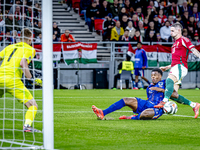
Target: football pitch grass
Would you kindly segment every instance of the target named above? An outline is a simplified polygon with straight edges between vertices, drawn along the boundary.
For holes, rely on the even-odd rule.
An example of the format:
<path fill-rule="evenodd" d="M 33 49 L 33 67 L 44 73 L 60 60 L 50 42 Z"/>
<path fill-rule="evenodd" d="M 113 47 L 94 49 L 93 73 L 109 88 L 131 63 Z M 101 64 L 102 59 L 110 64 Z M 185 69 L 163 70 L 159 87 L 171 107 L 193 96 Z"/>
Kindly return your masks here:
<path fill-rule="evenodd" d="M 108 107 L 113 103 L 125 97 L 138 97 L 146 100 L 146 90 L 54 90 L 54 141 L 55 149 L 76 149 L 93 150 L 100 149 L 111 150 L 122 149 L 126 150 L 131 149 L 157 149 L 161 150 L 170 149 L 200 150 L 200 117 L 194 120 L 194 113 L 191 107 L 186 105 L 178 104 L 178 112 L 174 115 L 163 115 L 157 120 L 119 120 L 118 118 L 123 115 L 129 116 L 133 114 L 129 107 L 125 107 L 106 116 L 106 120 L 99 120 L 98 121 L 90 106 L 95 105 L 99 108 L 104 109 Z M 15 139 L 23 139 L 23 133 L 18 130 L 22 130 L 23 122 L 16 120 L 14 124 L 12 120 L 5 120 L 4 125 L 4 129 L 19 129 L 14 131 L 4 130 L 4 138 L 9 139 L 13 138 L 13 133 L 15 132 Z M 19 109 L 23 108 L 21 104 L 16 101 L 13 105 L 13 100 L 6 99 L 6 102 L 1 98 L 0 105 L 1 110 L 0 115 L 0 129 L 3 128 L 3 123 L 2 118 L 13 118 L 13 110 L 7 110 L 4 117 L 2 107 L 11 108 L 15 105 L 15 109 Z M 195 102 L 200 102 L 200 91 L 196 90 L 179 90 L 179 93 L 189 99 Z M 42 108 L 42 91 L 38 90 L 34 94 L 40 110 L 36 116 L 36 121 L 42 121 L 42 112 L 40 112 Z M 19 110 L 15 110 L 14 118 L 18 119 L 22 119 L 23 113 Z M 42 134 L 36 132 L 35 137 L 35 141 L 42 141 Z M 33 133 L 24 133 L 27 140 L 33 140 Z M 42 124 L 38 122 L 35 123 L 35 128 L 42 130 Z M 3 139 L 3 131 L 1 129 L 0 133 L 0 139 Z M 3 147 L 10 146 L 10 144 L 3 143 Z M 7 98 L 12 96 L 6 95 Z"/>

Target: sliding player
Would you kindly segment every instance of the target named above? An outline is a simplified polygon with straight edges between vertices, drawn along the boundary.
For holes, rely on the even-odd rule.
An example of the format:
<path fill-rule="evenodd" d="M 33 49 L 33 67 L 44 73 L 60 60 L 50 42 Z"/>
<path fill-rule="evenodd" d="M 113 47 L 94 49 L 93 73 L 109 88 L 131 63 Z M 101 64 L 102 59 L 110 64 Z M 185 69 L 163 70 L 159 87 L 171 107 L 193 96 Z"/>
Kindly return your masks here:
<path fill-rule="evenodd" d="M 189 50 L 196 56 L 200 58 L 200 54 L 199 52 L 191 42 L 188 38 L 182 36 L 182 30 L 183 28 L 181 24 L 180 23 L 176 23 L 171 26 L 171 36 L 176 40 L 172 47 L 172 61 L 171 65 L 159 68 L 163 71 L 170 69 L 170 72 L 166 80 L 166 86 L 165 95 L 163 101 L 161 101 L 161 103 L 154 107 L 157 107 L 155 108 L 163 107 L 166 102 L 168 102 L 168 101 L 172 94 L 174 90 L 175 89 L 178 93 L 179 85 L 180 85 L 183 78 L 187 75 L 188 69 L 187 61 L 189 52 Z M 192 107 L 194 112 L 195 112 L 195 118 L 197 118 L 198 117 L 200 104 L 198 103 L 190 102 L 188 105 Z M 183 98 L 182 101 L 187 104 L 188 100 Z"/>
<path fill-rule="evenodd" d="M 33 77 L 32 76 L 28 68 L 28 65 L 35 55 L 35 50 L 34 48 L 30 46 L 32 41 L 32 33 L 29 29 L 25 28 L 26 29 L 22 29 L 21 34 L 21 39 L 19 40 L 23 41 L 6 47 L 0 53 L 0 60 L 4 60 L 3 61 L 0 68 L 0 97 L 2 97 L 4 93 L 4 91 L 9 93 L 15 97 L 19 102 L 24 104 L 28 109 L 28 110 L 25 115 L 25 123 L 23 127 L 24 132 L 42 132 L 38 130 L 31 127 L 33 121 L 37 112 L 38 107 L 37 104 L 32 95 L 27 88 L 26 88 L 21 80 L 23 72 L 27 79 L 31 79 Z M 34 81 L 37 83 L 35 84 L 42 84 L 42 80 L 38 79 Z"/>

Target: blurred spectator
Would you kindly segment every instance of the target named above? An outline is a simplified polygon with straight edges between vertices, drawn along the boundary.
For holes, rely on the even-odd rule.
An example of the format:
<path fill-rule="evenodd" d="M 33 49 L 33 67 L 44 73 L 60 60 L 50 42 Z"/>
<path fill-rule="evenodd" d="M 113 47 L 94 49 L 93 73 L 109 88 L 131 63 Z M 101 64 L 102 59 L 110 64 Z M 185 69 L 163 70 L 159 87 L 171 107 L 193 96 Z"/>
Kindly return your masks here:
<path fill-rule="evenodd" d="M 194 32 L 195 34 L 194 30 L 195 31 L 192 24 L 189 24 L 188 27 L 188 36 L 190 36 L 193 41 L 194 39 Z"/>
<path fill-rule="evenodd" d="M 166 41 L 162 39 L 160 33 L 156 33 L 156 42 L 166 42 Z"/>
<path fill-rule="evenodd" d="M 143 25 L 145 30 L 149 27 L 149 22 L 147 18 L 145 18 L 144 23 Z"/>
<path fill-rule="evenodd" d="M 113 4 L 111 5 L 110 6 L 111 12 L 113 16 L 114 21 L 115 20 L 119 20 L 119 17 L 118 16 L 121 9 L 118 5 L 118 0 L 114 0 Z"/>
<path fill-rule="evenodd" d="M 165 4 L 164 0 L 161 0 L 160 3 L 160 4 L 157 9 L 157 13 L 159 10 L 164 10 L 165 9 L 164 2 Z"/>
<path fill-rule="evenodd" d="M 165 26 L 161 27 L 160 30 L 160 34 L 162 39 L 166 41 L 168 41 L 169 35 L 170 37 L 171 30 L 170 29 L 170 25 L 169 21 L 166 21 L 165 24 Z"/>
<path fill-rule="evenodd" d="M 55 38 L 60 38 L 60 29 L 58 27 L 56 22 L 53 22 L 53 34 L 57 37 Z"/>
<path fill-rule="evenodd" d="M 194 40 L 198 46 L 200 43 L 199 37 L 198 33 L 195 33 L 194 36 Z"/>
<path fill-rule="evenodd" d="M 120 28 L 120 21 L 118 21 L 117 20 L 116 25 L 113 29 L 112 27 L 111 34 L 111 40 L 114 41 L 118 41 L 120 36 L 124 34 L 124 30 L 121 26 Z"/>
<path fill-rule="evenodd" d="M 103 22 L 103 28 L 104 32 L 102 36 L 103 36 L 103 41 L 106 41 L 106 39 L 110 39 L 111 34 L 111 30 L 115 25 L 115 23 L 112 19 L 112 14 L 108 14 L 107 19 L 107 20 Z"/>
<path fill-rule="evenodd" d="M 54 33 L 53 35 L 53 42 L 58 42 L 58 38 L 57 37 Z"/>
<path fill-rule="evenodd" d="M 42 15 L 41 6 L 39 6 L 38 9 L 37 16 L 33 16 L 40 20 L 42 19 Z"/>
<path fill-rule="evenodd" d="M 40 31 L 41 33 L 42 26 L 42 22 L 40 20 L 37 25 L 36 23 L 34 26 L 36 28 L 34 29 L 35 37 L 39 36 Z"/>
<path fill-rule="evenodd" d="M 20 30 L 24 27 L 31 27 L 32 26 L 30 20 L 26 17 L 26 13 L 24 13 L 21 18 L 22 19 L 18 20 L 19 27 L 20 25 L 22 28 Z"/>
<path fill-rule="evenodd" d="M 133 37 L 135 33 L 135 27 L 134 29 L 132 21 L 129 21 L 128 24 L 129 25 L 125 28 L 129 30 L 129 32 L 128 36 L 131 38 L 133 38 Z"/>
<path fill-rule="evenodd" d="M 67 6 L 66 10 L 69 12 L 71 10 L 72 6 L 72 0 L 67 0 L 66 4 L 67 2 Z"/>
<path fill-rule="evenodd" d="M 155 14 L 153 15 L 157 14 L 156 8 L 154 4 L 154 0 L 150 0 L 149 3 L 150 8 L 151 6 L 151 11 Z"/>
<path fill-rule="evenodd" d="M 189 12 L 187 11 L 185 11 L 183 15 L 181 21 L 182 19 L 183 24 L 183 28 L 187 28 L 187 23 L 189 20 Z"/>
<path fill-rule="evenodd" d="M 188 36 L 188 32 L 187 29 L 183 29 L 182 34 L 183 36 L 189 38 Z"/>
<path fill-rule="evenodd" d="M 143 37 L 141 35 L 140 30 L 136 30 L 135 33 L 135 34 L 131 40 L 132 41 L 139 42 L 143 42 Z"/>
<path fill-rule="evenodd" d="M 71 34 L 70 34 L 69 30 L 66 29 L 64 34 L 61 35 L 61 42 L 75 42 L 75 40 Z"/>
<path fill-rule="evenodd" d="M 14 16 L 16 21 L 20 20 L 22 16 L 20 9 L 20 6 L 17 5 L 15 9 L 15 15 Z"/>
<path fill-rule="evenodd" d="M 94 24 L 94 20 L 98 17 L 99 13 L 99 9 L 98 9 L 96 1 L 93 1 L 90 7 L 87 8 L 86 13 L 86 17 L 87 17 L 86 21 L 89 28 L 90 32 L 93 32 Z"/>
<path fill-rule="evenodd" d="M 27 11 L 26 14 L 27 18 L 29 19 L 31 23 L 33 22 L 33 18 L 34 16 L 33 15 L 32 8 L 33 7 L 29 6 Z M 35 25 L 35 22 L 34 23 Z"/>
<path fill-rule="evenodd" d="M 20 37 L 18 35 L 16 30 L 13 30 L 12 33 L 12 38 L 11 36 L 12 42 L 12 43 L 16 43 L 20 42 Z"/>
<path fill-rule="evenodd" d="M 159 11 L 158 18 L 159 23 L 161 23 L 161 25 L 165 25 L 164 24 L 167 19 L 166 15 L 162 14 L 164 13 L 163 10 L 164 9 L 160 9 Z"/>
<path fill-rule="evenodd" d="M 9 32 L 13 30 L 13 23 L 14 21 L 14 25 L 20 26 L 19 25 L 18 23 L 15 19 L 13 20 L 13 16 L 14 18 L 13 14 L 9 14 L 7 18 L 5 19 L 6 31 L 7 32 Z M 20 28 L 19 28 L 15 26 L 14 28 L 14 30 L 20 31 Z M 8 25 L 8 26 L 7 27 L 7 25 Z"/>
<path fill-rule="evenodd" d="M 127 15 L 126 12 L 126 8 L 124 6 L 121 10 L 121 12 L 119 14 L 119 21 L 121 22 L 122 21 L 122 17 L 125 15 Z"/>
<path fill-rule="evenodd" d="M 182 5 L 182 8 L 185 13 L 186 11 L 189 12 L 190 15 L 192 12 L 191 6 L 187 4 L 187 1 L 184 1 Z"/>
<path fill-rule="evenodd" d="M 148 42 L 156 42 L 156 33 L 154 31 L 150 31 L 148 36 L 146 38 L 145 36 L 145 41 Z"/>
<path fill-rule="evenodd" d="M 129 22 L 127 15 L 125 15 L 122 17 L 122 21 L 120 22 L 121 24 L 121 26 L 124 30 L 128 25 L 128 20 Z"/>
<path fill-rule="evenodd" d="M 175 23 L 174 17 L 171 15 L 169 15 L 168 18 L 168 20 L 170 24 L 170 26 Z"/>
<path fill-rule="evenodd" d="M 153 31 L 155 34 L 160 31 L 156 28 L 155 27 L 154 22 L 152 21 L 149 22 L 149 27 L 147 29 L 145 33 L 145 39 L 148 39 L 148 37 L 150 34 L 149 35 L 150 31 Z"/>
<path fill-rule="evenodd" d="M 35 41 L 35 42 L 40 43 L 42 43 L 42 33 L 40 32 Z"/>
<path fill-rule="evenodd" d="M 21 2 L 20 0 L 15 0 L 15 4 L 10 8 L 9 13 L 10 14 L 14 14 L 16 7 L 17 6 L 19 6 Z"/>
<path fill-rule="evenodd" d="M 143 22 L 141 21 L 139 21 L 139 29 L 142 37 L 144 38 L 145 36 L 145 31 L 146 31 L 143 25 Z"/>
<path fill-rule="evenodd" d="M 197 7 L 193 7 L 193 10 L 192 15 L 194 16 L 195 20 L 195 22 L 199 22 L 200 20 L 200 12 L 198 12 L 198 8 Z"/>
<path fill-rule="evenodd" d="M 10 45 L 8 44 L 12 43 L 12 39 L 9 31 L 6 31 L 6 33 L 5 37 L 2 42 L 3 45 L 5 42 L 5 46 Z"/>
<path fill-rule="evenodd" d="M 200 40 L 200 20 L 197 24 L 197 30 L 199 37 Z"/>
<path fill-rule="evenodd" d="M 155 29 L 156 27 L 159 31 L 162 26 L 159 22 L 158 19 L 158 15 L 155 15 L 153 20 L 154 22 Z"/>
<path fill-rule="evenodd" d="M 125 7 L 125 5 L 123 1 L 124 0 L 119 0 L 118 3 L 118 4 L 120 8 Z"/>
<path fill-rule="evenodd" d="M 125 0 L 125 6 L 127 15 L 130 11 L 131 6 L 130 5 L 130 0 Z"/>
<path fill-rule="evenodd" d="M 87 8 L 91 5 L 91 0 L 80 0 L 80 10 L 81 14 L 84 14 L 84 18 L 86 22 L 86 12 Z"/>
<path fill-rule="evenodd" d="M 177 5 L 177 1 L 175 0 L 170 3 L 172 4 L 171 7 L 168 7 L 168 15 L 172 15 L 175 19 L 177 15 L 182 15 L 183 14 L 183 10 L 182 7 L 181 7 Z"/>
<path fill-rule="evenodd" d="M 189 18 L 188 25 L 192 25 L 194 30 L 197 30 L 197 22 L 196 24 L 194 16 L 190 16 Z"/>
<path fill-rule="evenodd" d="M 27 9 L 28 11 L 27 0 L 23 0 L 23 5 L 21 6 L 21 10 L 22 14 L 26 13 Z"/>
<path fill-rule="evenodd" d="M 130 41 L 131 39 L 129 36 L 129 31 L 130 30 L 126 29 L 124 30 L 124 34 L 119 37 L 119 41 Z M 128 46 L 128 44 L 123 45 L 126 46 Z"/>
<path fill-rule="evenodd" d="M 136 13 L 138 17 L 138 21 L 144 21 L 144 16 L 142 12 L 142 8 L 140 7 L 139 7 L 136 9 Z"/>
<path fill-rule="evenodd" d="M 147 8 L 147 14 L 145 15 L 145 19 L 146 18 L 150 21 L 152 21 L 155 14 L 155 12 L 152 12 L 152 8 L 153 7 L 149 6 Z"/>
<path fill-rule="evenodd" d="M 139 28 L 137 18 L 138 20 L 137 16 L 138 17 L 135 13 L 132 17 L 133 26 L 136 30 L 137 29 Z"/>
<path fill-rule="evenodd" d="M 104 0 L 101 8 L 100 9 L 100 18 L 106 19 L 106 15 L 107 17 L 108 15 L 110 12 L 110 11 L 108 7 L 108 2 L 105 0 Z"/>

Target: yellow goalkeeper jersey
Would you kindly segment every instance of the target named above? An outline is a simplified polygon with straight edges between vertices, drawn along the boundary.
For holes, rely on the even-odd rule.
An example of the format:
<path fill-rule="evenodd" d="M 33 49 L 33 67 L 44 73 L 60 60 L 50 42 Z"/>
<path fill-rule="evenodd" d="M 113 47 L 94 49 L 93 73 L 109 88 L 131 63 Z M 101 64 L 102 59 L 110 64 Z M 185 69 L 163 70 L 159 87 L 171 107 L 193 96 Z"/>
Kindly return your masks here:
<path fill-rule="evenodd" d="M 18 42 L 20 43 L 10 45 L 6 47 L 0 52 L 0 56 L 3 60 L 3 61 L 0 68 L 0 77 L 6 76 L 6 78 L 22 78 L 22 73 L 23 73 L 22 69 L 20 65 L 22 58 L 25 58 L 29 64 L 31 60 L 32 60 L 35 55 L 35 49 L 31 46 L 24 42 Z"/>

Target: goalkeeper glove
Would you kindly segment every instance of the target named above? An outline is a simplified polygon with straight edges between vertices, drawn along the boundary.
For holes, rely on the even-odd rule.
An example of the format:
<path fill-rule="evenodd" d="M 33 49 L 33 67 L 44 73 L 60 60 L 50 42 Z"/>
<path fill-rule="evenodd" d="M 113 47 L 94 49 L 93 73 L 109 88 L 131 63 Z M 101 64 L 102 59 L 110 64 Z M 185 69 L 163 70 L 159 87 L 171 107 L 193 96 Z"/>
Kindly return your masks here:
<path fill-rule="evenodd" d="M 34 82 L 32 83 L 35 83 L 36 86 L 38 86 L 42 87 L 42 80 L 38 78 L 33 79 L 33 78 L 30 79 Z"/>

